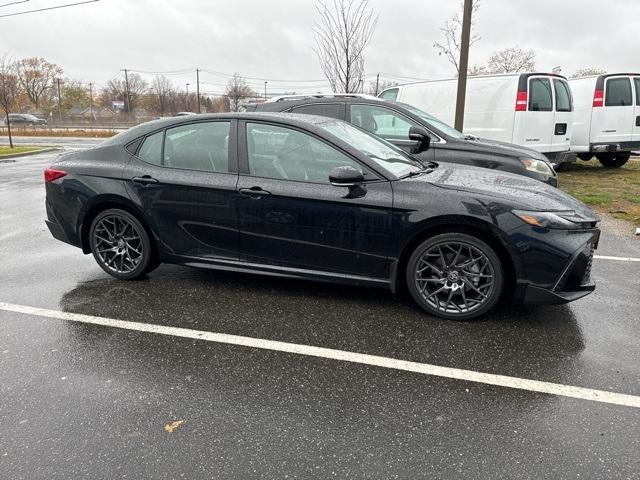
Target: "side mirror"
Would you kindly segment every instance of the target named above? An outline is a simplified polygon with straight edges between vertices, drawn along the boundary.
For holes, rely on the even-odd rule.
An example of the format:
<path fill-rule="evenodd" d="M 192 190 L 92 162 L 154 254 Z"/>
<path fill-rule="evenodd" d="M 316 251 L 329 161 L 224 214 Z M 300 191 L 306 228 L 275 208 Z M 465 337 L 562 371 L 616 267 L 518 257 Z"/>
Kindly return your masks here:
<path fill-rule="evenodd" d="M 350 166 L 342 166 L 333 168 L 330 172 L 329 177 L 330 183 L 335 186 L 340 186 L 349 187 L 357 185 L 365 181 L 362 172 L 361 172 Z"/>
<path fill-rule="evenodd" d="M 418 154 L 427 150 L 430 148 L 430 136 L 427 130 L 420 126 L 412 126 L 409 131 L 409 139 L 418 142 L 416 146 L 412 148 L 411 153 Z"/>

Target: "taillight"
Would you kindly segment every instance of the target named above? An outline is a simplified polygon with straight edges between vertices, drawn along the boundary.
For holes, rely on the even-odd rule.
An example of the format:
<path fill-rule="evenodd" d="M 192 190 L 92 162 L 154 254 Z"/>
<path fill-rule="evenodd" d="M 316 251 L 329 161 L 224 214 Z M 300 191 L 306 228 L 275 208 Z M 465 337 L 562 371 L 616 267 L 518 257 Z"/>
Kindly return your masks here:
<path fill-rule="evenodd" d="M 525 91 L 518 91 L 517 93 L 515 109 L 517 111 L 526 111 L 527 109 L 527 92 Z"/>
<path fill-rule="evenodd" d="M 605 91 L 596 89 L 594 92 L 593 101 L 592 107 L 602 107 L 604 103 L 604 92 Z"/>
<path fill-rule="evenodd" d="M 68 174 L 67 173 L 67 172 L 60 170 L 49 168 L 48 168 L 44 170 L 44 178 L 45 182 L 51 182 L 63 177 Z"/>

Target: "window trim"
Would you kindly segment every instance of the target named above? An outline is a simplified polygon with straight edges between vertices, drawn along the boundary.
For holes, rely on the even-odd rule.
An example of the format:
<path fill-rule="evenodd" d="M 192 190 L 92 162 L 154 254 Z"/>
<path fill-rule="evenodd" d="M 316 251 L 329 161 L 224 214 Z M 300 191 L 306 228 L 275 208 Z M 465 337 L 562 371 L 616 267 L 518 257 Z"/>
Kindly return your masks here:
<path fill-rule="evenodd" d="M 554 112 L 555 108 L 555 92 L 550 77 L 542 75 L 538 76 L 530 76 L 527 80 L 527 112 L 541 112 L 545 113 Z M 551 99 L 551 107 L 547 110 L 532 110 L 532 105 L 531 82 L 534 80 L 548 81 L 549 87 L 549 92 Z"/>
<path fill-rule="evenodd" d="M 369 106 L 371 107 L 384 108 L 392 111 L 396 113 L 400 116 L 408 119 L 419 126 L 426 129 L 435 139 L 431 139 L 431 143 L 447 143 L 446 140 L 422 123 L 422 121 L 417 120 L 408 116 L 404 113 L 399 111 L 391 106 L 384 104 L 380 105 L 376 103 L 358 102 L 348 103 L 348 123 L 357 128 L 360 128 L 351 121 L 351 107 L 355 105 Z M 404 140 L 402 139 L 389 139 L 372 132 L 367 132 L 379 136 L 392 143 L 394 140 L 402 142 L 413 142 L 409 139 Z"/>
<path fill-rule="evenodd" d="M 216 174 L 227 174 L 238 175 L 238 160 L 237 137 L 237 119 L 223 119 L 204 119 L 165 126 L 165 127 L 152 131 L 125 144 L 125 149 L 129 145 L 134 143 L 142 138 L 133 156 L 145 164 L 174 171 L 183 171 Z M 208 170 L 201 170 L 171 167 L 164 164 L 164 149 L 167 130 L 174 128 L 201 123 L 217 123 L 220 122 L 230 123 L 229 134 L 228 157 L 227 172 L 216 172 Z M 161 164 L 154 164 L 146 161 L 138 156 L 140 150 L 147 138 L 161 132 L 162 133 Z"/>
<path fill-rule="evenodd" d="M 313 132 L 293 125 L 280 123 L 259 119 L 243 119 L 238 121 L 238 142 L 239 146 L 238 153 L 239 162 L 238 169 L 239 175 L 255 178 L 262 178 L 270 180 L 279 181 L 293 182 L 314 185 L 321 185 L 326 186 L 331 184 L 299 180 L 293 180 L 259 176 L 250 174 L 248 148 L 247 123 L 267 125 L 294 130 L 312 137 L 317 140 L 338 151 L 355 162 L 373 173 L 377 178 L 366 179 L 363 183 L 370 183 L 388 181 L 386 177 L 377 170 L 350 153 Z"/>
<path fill-rule="evenodd" d="M 626 107 L 633 106 L 633 86 L 631 81 L 631 77 L 625 75 L 623 76 L 619 76 L 609 77 L 605 79 L 604 91 L 604 100 L 603 107 Z M 626 82 L 629 86 L 629 92 L 631 96 L 631 100 L 628 105 L 612 104 L 607 104 L 607 94 L 609 90 L 609 82 L 612 80 L 626 80 Z"/>

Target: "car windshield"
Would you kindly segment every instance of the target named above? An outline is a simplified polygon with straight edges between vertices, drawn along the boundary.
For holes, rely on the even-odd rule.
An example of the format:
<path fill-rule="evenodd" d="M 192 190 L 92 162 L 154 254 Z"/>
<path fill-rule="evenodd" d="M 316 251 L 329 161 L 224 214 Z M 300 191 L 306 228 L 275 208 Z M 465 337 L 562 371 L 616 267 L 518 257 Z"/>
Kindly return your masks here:
<path fill-rule="evenodd" d="M 449 136 L 460 140 L 464 140 L 465 138 L 464 134 L 433 116 L 419 109 L 407 104 L 402 104 L 403 107 L 415 115 L 421 118 L 437 129 Z"/>
<path fill-rule="evenodd" d="M 342 121 L 322 122 L 318 126 L 365 154 L 380 166 L 398 177 L 402 177 L 413 172 L 420 171 L 423 167 L 420 163 L 395 146 L 376 136 Z"/>

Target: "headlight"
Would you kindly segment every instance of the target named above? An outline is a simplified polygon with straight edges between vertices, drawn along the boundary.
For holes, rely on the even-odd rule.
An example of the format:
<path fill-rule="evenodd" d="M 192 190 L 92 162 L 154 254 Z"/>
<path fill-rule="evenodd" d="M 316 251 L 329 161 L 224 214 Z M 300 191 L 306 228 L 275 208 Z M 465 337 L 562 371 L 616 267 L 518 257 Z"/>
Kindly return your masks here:
<path fill-rule="evenodd" d="M 594 220 L 586 218 L 572 210 L 560 211 L 533 211 L 513 210 L 512 213 L 526 223 L 532 226 L 549 229 L 579 229 L 590 228 L 594 226 Z"/>
<path fill-rule="evenodd" d="M 542 160 L 532 159 L 528 158 L 526 159 L 520 159 L 521 162 L 527 170 L 542 174 L 548 176 L 555 176 L 555 172 L 549 164 Z"/>

